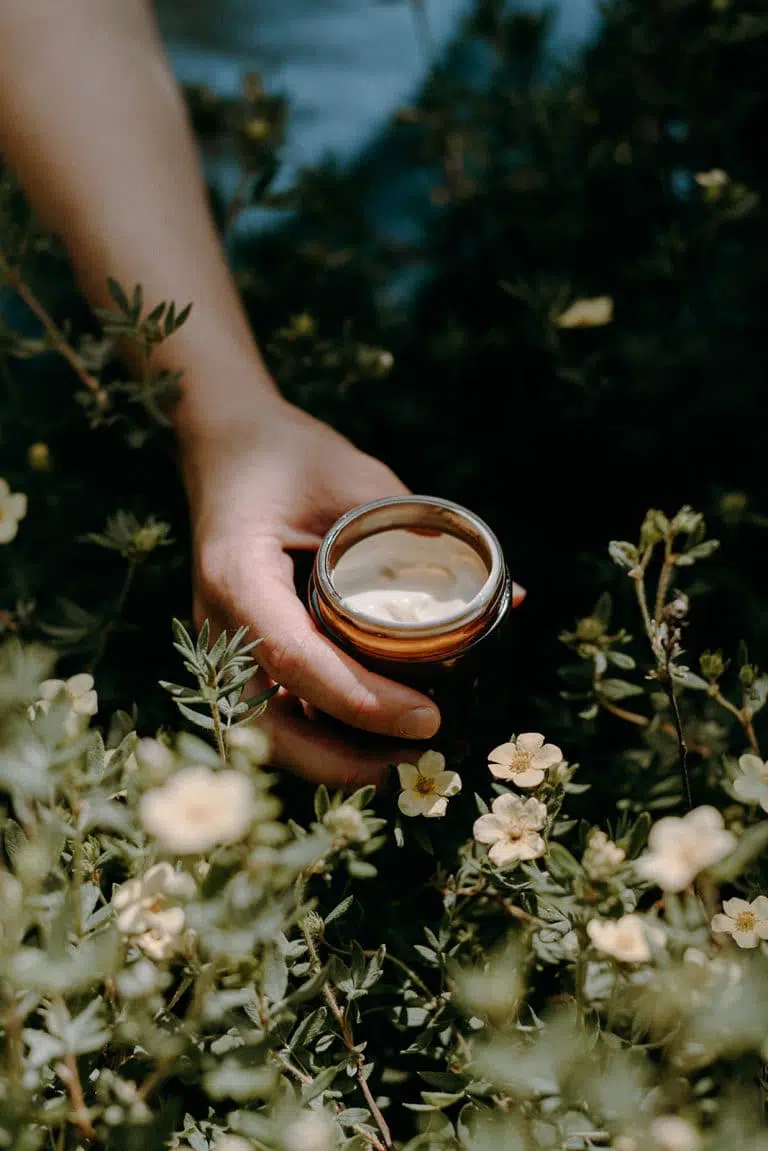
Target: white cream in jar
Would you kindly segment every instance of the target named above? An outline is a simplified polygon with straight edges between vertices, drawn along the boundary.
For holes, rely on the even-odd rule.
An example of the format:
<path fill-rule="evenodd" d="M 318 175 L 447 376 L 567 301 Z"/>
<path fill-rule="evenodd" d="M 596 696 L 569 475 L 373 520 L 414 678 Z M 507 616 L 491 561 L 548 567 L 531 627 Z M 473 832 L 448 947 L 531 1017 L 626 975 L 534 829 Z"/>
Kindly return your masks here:
<path fill-rule="evenodd" d="M 489 578 L 488 568 L 478 553 L 464 540 L 445 532 L 424 532 L 405 529 L 388 529 L 357 541 L 340 556 L 331 573 L 331 581 L 345 608 L 354 614 L 386 624 L 437 624 L 460 614 L 479 593 Z"/>

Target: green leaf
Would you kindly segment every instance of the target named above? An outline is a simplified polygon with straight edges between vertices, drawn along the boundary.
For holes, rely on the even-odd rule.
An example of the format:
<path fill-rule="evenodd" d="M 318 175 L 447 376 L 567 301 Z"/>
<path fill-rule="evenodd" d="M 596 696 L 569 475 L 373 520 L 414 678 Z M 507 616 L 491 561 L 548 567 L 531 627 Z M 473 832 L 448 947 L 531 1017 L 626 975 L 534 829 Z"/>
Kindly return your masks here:
<path fill-rule="evenodd" d="M 349 895 L 343 900 L 325 916 L 325 923 L 326 925 L 341 917 L 347 911 L 354 901 L 354 895 Z"/>
<path fill-rule="evenodd" d="M 195 711 L 187 706 L 177 699 L 175 702 L 181 713 L 194 724 L 199 727 L 206 730 L 213 731 L 215 726 L 212 717 Z"/>
<path fill-rule="evenodd" d="M 107 277 L 107 285 L 109 293 L 122 312 L 127 314 L 130 310 L 129 301 L 124 291 L 118 282 L 111 277 Z"/>
<path fill-rule="evenodd" d="M 645 694 L 645 690 L 642 686 L 630 683 L 624 680 L 608 678 L 600 681 L 596 686 L 596 690 L 606 698 L 613 701 L 616 701 L 635 696 L 640 696 Z"/>
<path fill-rule="evenodd" d="M 735 849 L 721 861 L 709 868 L 708 873 L 716 884 L 720 885 L 732 882 L 745 872 L 753 861 L 759 857 L 768 846 L 768 820 L 764 820 L 759 823 L 748 828 L 741 836 Z"/>
<path fill-rule="evenodd" d="M 269 948 L 264 957 L 262 974 L 264 993 L 271 1004 L 280 1004 L 285 996 L 288 984 L 288 968 L 285 960 L 274 948 Z"/>

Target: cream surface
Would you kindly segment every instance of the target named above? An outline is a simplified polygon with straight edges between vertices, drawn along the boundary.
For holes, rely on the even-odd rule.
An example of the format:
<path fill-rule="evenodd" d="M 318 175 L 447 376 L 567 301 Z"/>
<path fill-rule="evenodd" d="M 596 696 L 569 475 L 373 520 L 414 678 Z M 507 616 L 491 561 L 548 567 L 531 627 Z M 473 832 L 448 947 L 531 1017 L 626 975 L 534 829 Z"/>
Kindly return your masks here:
<path fill-rule="evenodd" d="M 476 596 L 488 578 L 488 570 L 478 554 L 467 543 L 449 534 L 425 535 L 403 529 L 390 529 L 358 541 L 341 556 L 332 573 L 332 583 L 348 610 L 388 624 L 432 624 L 456 615 Z"/>

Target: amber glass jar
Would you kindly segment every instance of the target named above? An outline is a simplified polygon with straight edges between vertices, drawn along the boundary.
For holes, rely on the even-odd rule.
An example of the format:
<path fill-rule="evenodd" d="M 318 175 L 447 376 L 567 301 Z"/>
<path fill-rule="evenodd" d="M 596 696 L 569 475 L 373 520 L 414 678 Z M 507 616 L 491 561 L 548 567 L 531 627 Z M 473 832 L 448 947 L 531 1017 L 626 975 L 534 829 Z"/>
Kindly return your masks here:
<path fill-rule="evenodd" d="M 446 673 L 466 663 L 474 665 L 474 658 L 507 617 L 511 601 L 511 580 L 500 545 L 492 530 L 470 510 L 441 498 L 414 495 L 385 499 L 356 507 L 339 519 L 326 534 L 316 554 L 308 592 L 309 609 L 318 627 L 332 640 L 366 666 L 401 681 L 425 686 L 439 682 Z M 390 561 L 380 570 L 389 571 L 399 566 L 398 546 L 416 547 L 422 571 L 430 569 L 431 540 L 435 548 L 434 571 L 445 574 L 446 547 L 453 547 L 465 576 L 471 567 L 476 584 L 462 600 L 445 600 L 450 606 L 440 618 L 386 619 L 356 607 L 339 589 L 334 579 L 343 557 L 358 543 L 376 535 L 378 552 Z M 448 570 L 448 583 L 457 582 Z"/>

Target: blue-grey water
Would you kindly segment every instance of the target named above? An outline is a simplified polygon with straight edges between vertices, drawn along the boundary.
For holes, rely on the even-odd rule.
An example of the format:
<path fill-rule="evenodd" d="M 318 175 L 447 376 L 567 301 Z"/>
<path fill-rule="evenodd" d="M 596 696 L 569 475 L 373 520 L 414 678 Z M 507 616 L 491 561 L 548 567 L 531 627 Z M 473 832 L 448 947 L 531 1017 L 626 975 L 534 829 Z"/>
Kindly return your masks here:
<path fill-rule="evenodd" d="M 416 95 L 434 59 L 445 51 L 473 0 L 420 0 L 430 33 L 427 52 L 417 19 L 418 0 L 156 0 L 161 27 L 176 74 L 183 82 L 204 83 L 222 94 L 238 91 L 244 71 L 259 71 L 268 89 L 285 94 L 290 102 L 290 119 L 282 159 L 281 184 L 290 183 L 298 168 L 313 165 L 330 155 L 345 164 L 352 161 L 374 142 L 396 108 Z M 514 0 L 511 5 L 522 11 L 556 10 L 550 48 L 555 57 L 570 54 L 589 38 L 597 25 L 597 0 Z"/>

